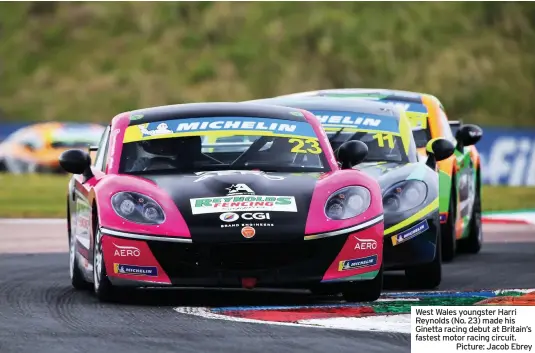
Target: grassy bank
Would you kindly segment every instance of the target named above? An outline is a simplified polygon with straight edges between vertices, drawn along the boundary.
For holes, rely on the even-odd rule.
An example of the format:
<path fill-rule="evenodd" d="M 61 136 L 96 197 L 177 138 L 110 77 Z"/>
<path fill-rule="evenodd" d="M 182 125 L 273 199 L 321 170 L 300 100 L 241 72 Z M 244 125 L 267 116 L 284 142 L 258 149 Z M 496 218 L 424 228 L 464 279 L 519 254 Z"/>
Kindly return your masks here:
<path fill-rule="evenodd" d="M 68 184 L 68 176 L 47 176 L 25 175 L 14 175 L 0 174 L 0 218 L 54 218 L 59 217 L 64 218 L 66 214 L 66 196 Z"/>
<path fill-rule="evenodd" d="M 225 2 L 130 2 L 2 2 L 0 6 L 0 57 L 1 67 L 0 108 L 4 113 L 0 120 L 88 120 L 106 122 L 117 112 L 144 106 L 207 100 L 241 100 L 312 89 L 336 87 L 388 87 L 433 93 L 443 100 L 452 118 L 489 125 L 535 125 L 534 85 L 535 65 L 535 3 L 497 2 L 426 2 L 375 3 Z"/>
<path fill-rule="evenodd" d="M 0 174 L 0 218 L 12 218 L 25 217 L 29 218 L 54 217 L 65 217 L 65 200 L 68 180 L 69 176 L 17 176 Z M 482 197 L 483 211 L 502 211 L 520 209 L 535 209 L 535 187 L 530 188 L 522 187 L 506 187 L 484 186 Z"/>

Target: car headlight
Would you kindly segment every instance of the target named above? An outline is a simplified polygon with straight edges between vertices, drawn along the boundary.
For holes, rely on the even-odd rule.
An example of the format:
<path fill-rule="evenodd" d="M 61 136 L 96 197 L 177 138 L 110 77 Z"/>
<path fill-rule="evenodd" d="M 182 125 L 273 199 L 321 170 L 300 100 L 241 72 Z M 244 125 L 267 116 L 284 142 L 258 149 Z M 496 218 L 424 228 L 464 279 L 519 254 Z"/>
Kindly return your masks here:
<path fill-rule="evenodd" d="M 136 192 L 117 192 L 111 199 L 112 206 L 115 212 L 121 217 L 129 221 L 142 224 L 162 224 L 165 220 L 165 215 L 160 205 L 150 197 Z"/>
<path fill-rule="evenodd" d="M 333 220 L 345 220 L 359 215 L 366 211 L 369 207 L 371 202 L 371 196 L 369 190 L 366 188 L 358 186 L 351 186 L 340 189 L 330 196 L 325 205 L 325 213 L 327 217 Z"/>
<path fill-rule="evenodd" d="M 387 189 L 383 196 L 383 206 L 385 212 L 403 212 L 408 211 L 422 204 L 425 200 L 427 196 L 427 186 L 424 182 L 417 180 L 409 180 L 397 183 Z"/>

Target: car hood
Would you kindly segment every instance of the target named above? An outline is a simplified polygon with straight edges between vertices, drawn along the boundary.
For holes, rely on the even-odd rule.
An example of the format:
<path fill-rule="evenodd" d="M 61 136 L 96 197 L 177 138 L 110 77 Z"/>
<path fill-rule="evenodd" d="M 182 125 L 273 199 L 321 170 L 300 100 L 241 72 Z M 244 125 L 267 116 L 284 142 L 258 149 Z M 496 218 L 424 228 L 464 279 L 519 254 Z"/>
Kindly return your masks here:
<path fill-rule="evenodd" d="M 359 165 L 356 168 L 368 174 L 378 181 L 383 192 L 392 185 L 398 182 L 405 180 L 410 177 L 412 178 L 415 176 L 415 172 L 424 166 L 419 163 L 404 163 L 382 162 L 367 162 Z"/>
<path fill-rule="evenodd" d="M 224 242 L 245 241 L 241 231 L 244 226 L 252 226 L 255 230 L 255 235 L 249 241 L 303 240 L 308 215 L 313 192 L 320 173 L 272 173 L 237 171 L 226 172 L 206 172 L 177 175 L 145 175 L 144 178 L 151 180 L 169 195 L 181 213 L 189 229 L 192 239 L 196 242 Z M 231 214 L 225 219 L 220 218 L 225 213 L 235 213 L 241 218 L 234 220 L 235 216 Z M 242 219 L 244 215 L 249 218 L 255 213 L 258 219 Z"/>

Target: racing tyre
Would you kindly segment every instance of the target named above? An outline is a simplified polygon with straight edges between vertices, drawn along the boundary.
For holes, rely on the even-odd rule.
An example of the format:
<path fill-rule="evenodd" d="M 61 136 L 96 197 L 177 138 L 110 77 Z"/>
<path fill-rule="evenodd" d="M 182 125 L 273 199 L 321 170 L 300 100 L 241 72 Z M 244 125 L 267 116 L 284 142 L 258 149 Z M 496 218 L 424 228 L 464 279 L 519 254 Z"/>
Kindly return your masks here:
<path fill-rule="evenodd" d="M 468 237 L 459 241 L 459 250 L 465 253 L 470 253 L 475 254 L 479 252 L 482 246 L 483 240 L 482 222 L 481 213 L 481 201 L 479 183 L 478 181 L 478 189 L 474 201 L 472 215 L 469 227 Z"/>
<path fill-rule="evenodd" d="M 443 225 L 441 225 L 441 243 L 442 261 L 449 262 L 453 260 L 455 256 L 456 252 L 456 242 L 457 244 L 455 226 L 456 222 L 455 203 L 455 195 L 452 191 L 452 195 L 450 197 L 450 202 L 448 212 L 448 217 L 447 222 Z"/>
<path fill-rule="evenodd" d="M 376 301 L 380 297 L 383 285 L 383 265 L 376 276 L 372 281 L 361 281 L 348 284 L 346 288 L 344 288 L 342 292 L 344 299 L 348 302 L 369 302 Z"/>
<path fill-rule="evenodd" d="M 0 161 L 0 173 L 8 172 L 7 167 L 3 161 L 1 159 Z"/>
<path fill-rule="evenodd" d="M 95 238 L 93 250 L 94 257 L 93 258 L 93 290 L 98 299 L 103 302 L 112 302 L 116 300 L 117 296 L 117 288 L 114 288 L 107 276 L 102 248 L 102 243 L 101 241 L 102 235 L 100 231 L 98 222 L 95 227 Z"/>
<path fill-rule="evenodd" d="M 404 271 L 407 279 L 408 284 L 411 289 L 434 289 L 440 285 L 442 272 L 442 262 L 441 239 L 437 239 L 437 245 L 435 259 L 430 263 L 425 264 L 409 268 Z M 438 237 L 442 236 L 439 232 Z"/>
<path fill-rule="evenodd" d="M 86 281 L 82 273 L 76 260 L 76 241 L 73 237 L 71 230 L 70 213 L 68 203 L 67 205 L 67 222 L 69 241 L 69 268 L 71 283 L 74 289 L 79 290 L 86 290 L 91 288 L 90 283 Z"/>

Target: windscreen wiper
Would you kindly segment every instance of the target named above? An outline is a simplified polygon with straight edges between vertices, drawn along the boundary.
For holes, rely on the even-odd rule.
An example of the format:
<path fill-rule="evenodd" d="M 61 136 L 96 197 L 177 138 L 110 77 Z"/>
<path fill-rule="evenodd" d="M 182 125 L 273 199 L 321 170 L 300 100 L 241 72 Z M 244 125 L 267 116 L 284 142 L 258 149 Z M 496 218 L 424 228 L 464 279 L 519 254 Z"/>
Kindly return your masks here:
<path fill-rule="evenodd" d="M 329 143 L 332 144 L 335 139 L 340 135 L 345 128 L 344 126 L 343 128 L 342 128 L 335 133 L 334 135 L 329 138 Z"/>

